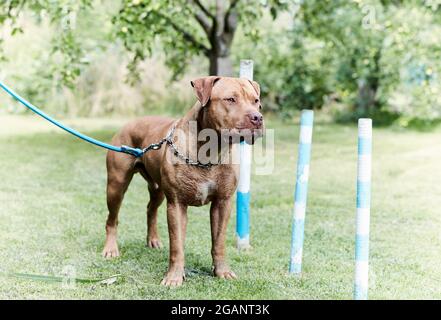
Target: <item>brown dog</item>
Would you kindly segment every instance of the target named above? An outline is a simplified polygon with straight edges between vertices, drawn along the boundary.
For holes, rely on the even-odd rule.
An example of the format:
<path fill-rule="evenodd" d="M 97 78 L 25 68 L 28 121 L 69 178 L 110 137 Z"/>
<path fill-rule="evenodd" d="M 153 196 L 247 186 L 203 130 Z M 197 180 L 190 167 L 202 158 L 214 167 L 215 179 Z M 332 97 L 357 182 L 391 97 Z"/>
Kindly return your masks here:
<path fill-rule="evenodd" d="M 215 275 L 222 278 L 231 279 L 236 277 L 229 267 L 225 259 L 225 243 L 226 231 L 231 209 L 232 197 L 236 189 L 238 178 L 238 166 L 233 164 L 219 164 L 207 168 L 185 163 L 178 163 L 169 160 L 177 157 L 173 147 L 164 142 L 161 149 L 147 152 L 140 158 L 125 154 L 109 151 L 107 155 L 107 203 L 109 212 L 106 227 L 106 238 L 103 257 L 110 258 L 119 256 L 117 240 L 118 213 L 125 193 L 134 174 L 138 172 L 147 180 L 150 199 L 147 208 L 147 245 L 152 248 L 160 248 L 161 244 L 157 229 L 157 211 L 165 197 L 167 201 L 167 217 L 170 247 L 168 272 L 161 283 L 167 286 L 180 286 L 184 278 L 184 247 L 187 219 L 187 207 L 204 205 L 211 201 L 210 213 L 212 244 L 212 256 Z M 212 129 L 220 135 L 223 130 L 227 129 L 237 136 L 243 131 L 251 132 L 252 140 L 260 136 L 264 125 L 260 109 L 260 88 L 256 82 L 243 79 L 211 76 L 190 82 L 199 100 L 184 117 L 178 120 L 160 117 L 145 117 L 129 123 L 112 139 L 114 145 L 126 145 L 142 148 L 159 141 L 171 133 L 174 145 L 183 154 L 198 154 L 177 138 L 173 127 L 188 135 L 190 140 L 197 141 L 197 137 L 190 129 L 190 121 L 197 123 L 197 133 L 204 129 Z M 194 149 L 198 149 L 202 146 L 197 142 Z M 232 144 L 228 143 L 226 148 L 231 150 Z"/>

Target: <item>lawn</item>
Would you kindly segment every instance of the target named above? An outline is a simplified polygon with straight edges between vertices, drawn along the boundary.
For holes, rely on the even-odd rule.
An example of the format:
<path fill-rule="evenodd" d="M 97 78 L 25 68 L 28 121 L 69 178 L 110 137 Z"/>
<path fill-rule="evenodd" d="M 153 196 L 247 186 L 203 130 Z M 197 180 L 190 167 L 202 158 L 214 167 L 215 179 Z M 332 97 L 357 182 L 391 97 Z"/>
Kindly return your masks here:
<path fill-rule="evenodd" d="M 104 225 L 106 217 L 105 190 L 106 183 L 105 152 L 59 131 L 33 130 L 32 124 L 44 121 L 36 117 L 20 119 L 0 117 L 0 277 L 0 298 L 53 299 L 352 299 L 354 263 L 356 157 L 357 127 L 316 123 L 314 131 L 308 207 L 305 226 L 304 271 L 300 279 L 287 274 L 289 254 L 298 132 L 298 125 L 271 120 L 267 126 L 276 130 L 275 170 L 271 176 L 252 176 L 252 194 L 251 251 L 238 253 L 235 247 L 235 209 L 229 225 L 227 246 L 229 262 L 239 278 L 232 282 L 211 277 L 210 239 L 208 207 L 190 208 L 186 250 L 187 280 L 181 288 L 169 289 L 159 285 L 168 263 L 168 239 L 164 204 L 160 209 L 159 228 L 165 247 L 162 251 L 145 248 L 147 188 L 141 176 L 135 177 L 128 191 L 120 213 L 119 242 L 122 256 L 115 260 L 104 260 L 101 256 L 104 238 Z M 421 132 L 374 128 L 370 269 L 370 299 L 441 299 L 441 160 L 441 131 Z M 67 288 L 58 283 L 21 279 L 7 276 L 11 271 L 43 275 L 61 275 L 65 266 L 75 267 L 77 278 L 99 278 L 121 273 L 116 283 L 108 285 L 79 283 L 73 288 Z M 109 141 L 120 125 L 117 120 L 109 123 L 102 120 L 92 125 L 93 121 L 82 124 L 77 121 L 77 127 L 96 138 Z"/>

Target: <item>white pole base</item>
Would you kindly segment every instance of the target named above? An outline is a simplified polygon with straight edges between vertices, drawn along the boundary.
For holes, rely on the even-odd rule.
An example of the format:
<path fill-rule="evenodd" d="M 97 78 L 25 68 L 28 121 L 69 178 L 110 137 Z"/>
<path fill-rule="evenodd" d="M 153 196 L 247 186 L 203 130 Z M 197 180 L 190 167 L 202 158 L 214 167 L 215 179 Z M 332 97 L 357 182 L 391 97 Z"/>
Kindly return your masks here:
<path fill-rule="evenodd" d="M 249 236 L 248 236 L 244 238 L 240 238 L 238 235 L 236 238 L 236 243 L 237 249 L 242 250 L 248 250 L 252 248 L 251 244 L 250 246 Z"/>

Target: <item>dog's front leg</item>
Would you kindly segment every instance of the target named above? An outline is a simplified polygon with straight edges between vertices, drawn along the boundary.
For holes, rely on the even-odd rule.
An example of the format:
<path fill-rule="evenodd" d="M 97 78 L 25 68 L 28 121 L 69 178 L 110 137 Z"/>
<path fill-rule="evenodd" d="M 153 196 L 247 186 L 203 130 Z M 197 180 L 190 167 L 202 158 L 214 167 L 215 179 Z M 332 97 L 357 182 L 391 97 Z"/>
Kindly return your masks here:
<path fill-rule="evenodd" d="M 169 268 L 167 274 L 160 284 L 167 286 L 178 286 L 182 285 L 185 276 L 184 269 L 184 246 L 187 221 L 187 206 L 186 206 L 174 201 L 167 201 L 167 217 L 169 236 L 169 246 L 170 250 L 169 255 Z"/>
<path fill-rule="evenodd" d="M 210 210 L 212 245 L 212 255 L 214 271 L 215 276 L 227 279 L 232 279 L 236 278 L 235 273 L 231 270 L 226 261 L 225 254 L 225 245 L 227 226 L 231 210 L 231 198 L 227 199 L 216 200 L 212 202 Z"/>

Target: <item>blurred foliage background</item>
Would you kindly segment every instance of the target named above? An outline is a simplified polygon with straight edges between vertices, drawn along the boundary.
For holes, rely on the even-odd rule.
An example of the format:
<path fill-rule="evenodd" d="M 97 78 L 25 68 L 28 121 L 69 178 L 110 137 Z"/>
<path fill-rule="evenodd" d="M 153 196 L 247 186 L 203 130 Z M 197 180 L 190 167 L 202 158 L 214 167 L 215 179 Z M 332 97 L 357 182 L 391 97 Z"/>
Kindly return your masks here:
<path fill-rule="evenodd" d="M 361 116 L 371 116 L 380 124 L 396 124 L 404 127 L 433 125 L 441 119 L 441 85 L 438 79 L 441 69 L 441 1 L 437 0 L 236 0 L 16 0 L 4 0 L 0 5 L 0 77 L 21 94 L 50 113 L 59 116 L 88 116 L 133 115 L 157 113 L 177 114 L 190 106 L 194 99 L 189 83 L 190 79 L 208 74 L 237 75 L 240 59 L 253 59 L 255 63 L 255 78 L 261 85 L 266 110 L 289 120 L 299 109 L 308 108 L 319 109 L 336 121 L 352 121 Z M 25 111 L 4 95 L 0 95 L 1 112 L 20 113 Z"/>

